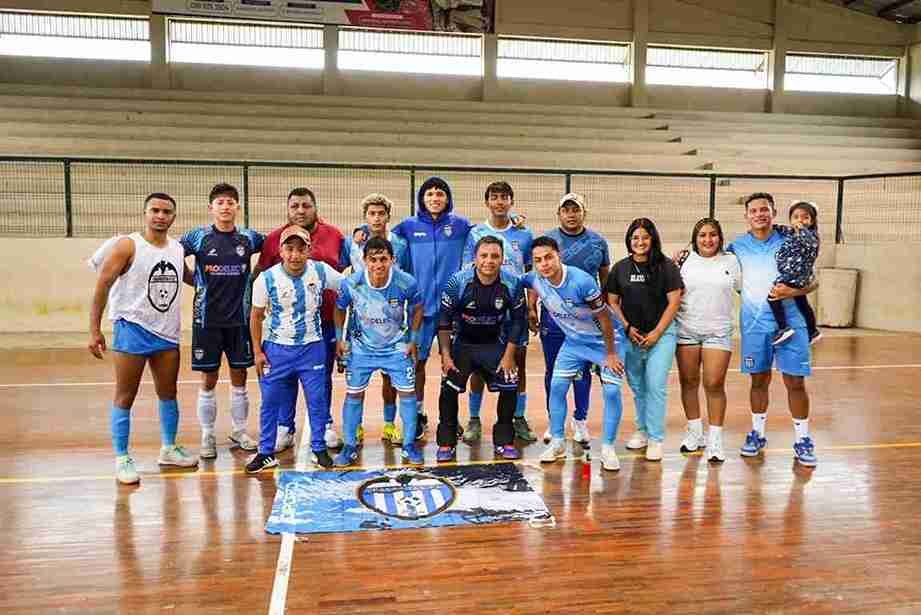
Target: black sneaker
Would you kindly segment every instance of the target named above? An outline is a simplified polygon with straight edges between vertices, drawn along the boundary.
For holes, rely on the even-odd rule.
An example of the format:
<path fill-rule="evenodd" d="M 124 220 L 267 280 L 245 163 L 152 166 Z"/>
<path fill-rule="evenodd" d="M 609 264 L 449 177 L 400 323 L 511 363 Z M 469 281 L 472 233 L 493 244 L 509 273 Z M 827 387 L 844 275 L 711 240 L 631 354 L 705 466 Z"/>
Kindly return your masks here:
<path fill-rule="evenodd" d="M 795 330 L 789 327 L 781 329 L 776 333 L 772 342 L 772 346 L 777 346 L 785 342 L 795 335 Z"/>
<path fill-rule="evenodd" d="M 316 465 L 326 468 L 331 468 L 334 464 L 333 460 L 326 449 L 322 451 L 314 452 L 312 458 L 312 462 Z"/>
<path fill-rule="evenodd" d="M 264 454 L 258 453 L 249 461 L 245 467 L 246 473 L 257 473 L 277 466 L 278 462 L 274 454 Z"/>
<path fill-rule="evenodd" d="M 415 439 L 418 440 L 424 438 L 428 425 L 428 418 L 426 414 L 422 412 L 417 414 L 416 428 L 416 432 Z"/>

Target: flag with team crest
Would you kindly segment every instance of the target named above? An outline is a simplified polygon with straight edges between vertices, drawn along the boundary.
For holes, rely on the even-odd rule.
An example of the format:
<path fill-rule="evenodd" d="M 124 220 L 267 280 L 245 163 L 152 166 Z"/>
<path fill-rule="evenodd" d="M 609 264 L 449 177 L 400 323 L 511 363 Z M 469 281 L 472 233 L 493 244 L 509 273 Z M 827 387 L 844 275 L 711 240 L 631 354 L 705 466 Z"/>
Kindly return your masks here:
<path fill-rule="evenodd" d="M 546 522 L 552 520 L 551 513 L 517 466 L 511 463 L 460 466 L 309 472 L 286 471 L 280 474 L 276 495 L 266 529 L 270 533 L 315 533 L 473 525 L 509 522 Z"/>

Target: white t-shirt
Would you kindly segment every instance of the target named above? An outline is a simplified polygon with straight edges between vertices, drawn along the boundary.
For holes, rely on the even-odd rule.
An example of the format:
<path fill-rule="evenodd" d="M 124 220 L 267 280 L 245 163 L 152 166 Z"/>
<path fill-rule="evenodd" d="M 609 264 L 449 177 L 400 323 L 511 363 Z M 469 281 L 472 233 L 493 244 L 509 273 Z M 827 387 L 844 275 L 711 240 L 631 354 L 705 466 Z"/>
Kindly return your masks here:
<path fill-rule="evenodd" d="M 281 263 L 260 274 L 253 284 L 252 305 L 258 308 L 266 308 L 266 317 L 263 327 L 263 340 L 285 345 L 304 345 L 323 340 L 320 313 L 323 291 L 327 289 L 338 292 L 344 276 L 325 263 L 308 260 L 303 273 L 296 277 L 289 275 Z"/>
<path fill-rule="evenodd" d="M 692 251 L 680 269 L 685 289 L 676 319 L 679 324 L 679 334 L 723 336 L 732 335 L 734 320 L 734 297 L 741 287 L 741 271 L 739 263 L 735 255 L 728 253 L 718 254 L 712 257 L 705 258 Z"/>

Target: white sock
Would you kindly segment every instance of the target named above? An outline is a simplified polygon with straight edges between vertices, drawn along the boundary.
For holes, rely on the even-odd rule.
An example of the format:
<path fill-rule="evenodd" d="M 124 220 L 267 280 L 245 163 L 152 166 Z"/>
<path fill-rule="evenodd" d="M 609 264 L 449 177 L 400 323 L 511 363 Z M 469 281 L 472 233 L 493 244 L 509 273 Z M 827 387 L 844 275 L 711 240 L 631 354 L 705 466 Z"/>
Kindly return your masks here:
<path fill-rule="evenodd" d="M 213 435 L 217 411 L 217 405 L 214 390 L 204 390 L 200 389 L 197 404 L 197 414 L 200 426 L 204 435 Z"/>
<path fill-rule="evenodd" d="M 690 432 L 699 438 L 702 434 L 703 427 L 702 426 L 702 418 L 692 419 L 688 420 L 688 427 Z"/>
<path fill-rule="evenodd" d="M 234 431 L 241 431 L 246 429 L 249 409 L 249 402 L 247 390 L 245 386 L 239 387 L 235 386 L 231 386 L 230 397 L 230 407 Z"/>
<path fill-rule="evenodd" d="M 721 441 L 722 435 L 723 426 L 715 426 L 711 424 L 708 430 L 708 441 L 711 446 Z"/>
<path fill-rule="evenodd" d="M 809 420 L 808 418 L 804 419 L 795 419 L 794 417 L 793 421 L 797 440 L 809 437 L 809 428 L 808 424 Z"/>
<path fill-rule="evenodd" d="M 767 412 L 759 414 L 752 412 L 752 422 L 753 430 L 757 432 L 759 436 L 764 437 L 767 417 Z"/>

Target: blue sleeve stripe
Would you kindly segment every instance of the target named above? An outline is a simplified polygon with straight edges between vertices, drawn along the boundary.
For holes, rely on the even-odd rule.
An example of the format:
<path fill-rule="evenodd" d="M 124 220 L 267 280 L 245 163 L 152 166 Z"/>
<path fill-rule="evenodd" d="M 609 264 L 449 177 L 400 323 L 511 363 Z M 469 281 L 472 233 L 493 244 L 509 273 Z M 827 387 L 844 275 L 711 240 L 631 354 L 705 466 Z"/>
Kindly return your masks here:
<path fill-rule="evenodd" d="M 280 310 L 280 304 L 273 271 L 269 270 L 261 274 L 266 277 L 264 279 L 268 296 L 269 296 L 270 316 L 269 328 L 274 340 L 275 338 L 275 333 L 281 325 Z"/>

